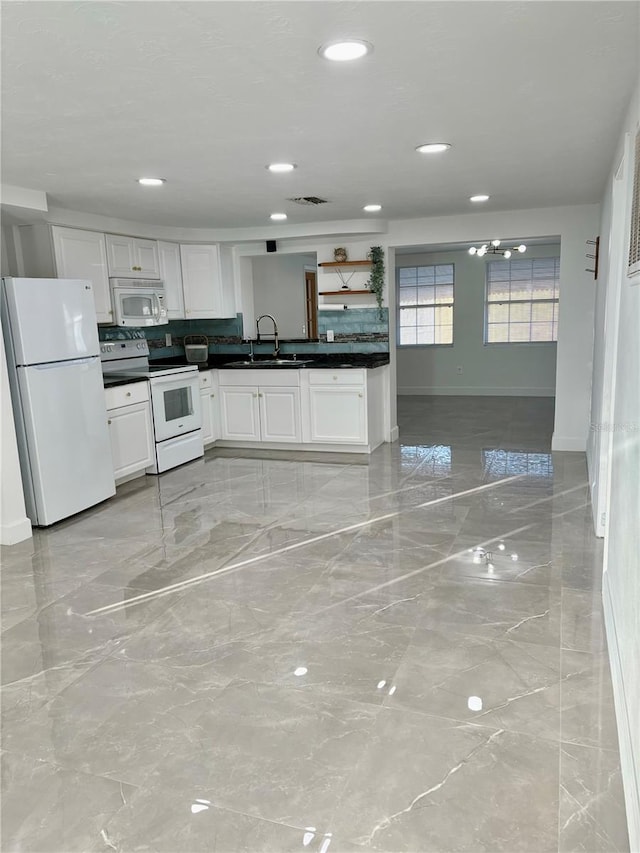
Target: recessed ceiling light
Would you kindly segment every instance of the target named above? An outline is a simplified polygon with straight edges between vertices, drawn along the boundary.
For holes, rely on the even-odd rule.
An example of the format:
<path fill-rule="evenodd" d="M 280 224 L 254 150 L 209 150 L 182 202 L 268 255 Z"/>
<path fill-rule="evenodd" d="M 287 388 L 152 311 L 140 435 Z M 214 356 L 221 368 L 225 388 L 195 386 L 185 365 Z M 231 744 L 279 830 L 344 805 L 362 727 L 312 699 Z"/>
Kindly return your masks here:
<path fill-rule="evenodd" d="M 416 151 L 420 153 L 441 153 L 451 148 L 451 144 L 442 142 L 436 143 L 428 143 L 422 144 L 416 147 Z"/>
<path fill-rule="evenodd" d="M 329 60 L 341 62 L 350 61 L 361 58 L 373 50 L 372 45 L 364 40 L 356 39 L 348 39 L 350 40 L 339 41 L 328 43 L 321 46 L 318 51 L 321 56 Z"/>
<path fill-rule="evenodd" d="M 292 171 L 296 168 L 296 164 L 288 163 L 273 163 L 266 166 L 269 171 L 276 173 L 284 173 Z"/>
<path fill-rule="evenodd" d="M 485 194 L 479 194 L 473 196 L 469 198 L 470 201 L 475 203 L 480 202 L 484 202 L 488 200 L 489 200 L 490 196 Z"/>
<path fill-rule="evenodd" d="M 287 218 L 287 214 L 283 213 L 272 213 L 269 217 L 273 220 L 286 220 Z"/>
<path fill-rule="evenodd" d="M 143 177 L 138 179 L 138 183 L 144 186 L 160 186 L 166 182 L 166 179 L 153 177 Z"/>
<path fill-rule="evenodd" d="M 379 204 L 368 204 L 363 207 L 363 211 L 370 212 L 377 212 L 381 210 L 382 208 L 383 207 Z"/>

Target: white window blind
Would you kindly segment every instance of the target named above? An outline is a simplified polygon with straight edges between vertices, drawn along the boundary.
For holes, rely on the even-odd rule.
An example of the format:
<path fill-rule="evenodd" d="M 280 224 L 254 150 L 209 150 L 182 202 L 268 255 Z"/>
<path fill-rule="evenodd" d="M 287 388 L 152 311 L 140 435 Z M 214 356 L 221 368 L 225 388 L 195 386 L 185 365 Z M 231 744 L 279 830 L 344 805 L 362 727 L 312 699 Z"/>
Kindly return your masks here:
<path fill-rule="evenodd" d="M 533 258 L 496 261 L 487 263 L 486 318 L 485 343 L 515 343 L 557 341 L 557 333 L 559 298 L 559 258 Z"/>
<path fill-rule="evenodd" d="M 448 344 L 453 344 L 454 264 L 441 264 L 424 266 L 402 267 L 398 269 L 398 346 Z"/>
<path fill-rule="evenodd" d="M 635 143 L 635 152 L 634 175 L 631 218 L 628 269 L 628 276 L 640 272 L 640 131 L 637 132 Z"/>

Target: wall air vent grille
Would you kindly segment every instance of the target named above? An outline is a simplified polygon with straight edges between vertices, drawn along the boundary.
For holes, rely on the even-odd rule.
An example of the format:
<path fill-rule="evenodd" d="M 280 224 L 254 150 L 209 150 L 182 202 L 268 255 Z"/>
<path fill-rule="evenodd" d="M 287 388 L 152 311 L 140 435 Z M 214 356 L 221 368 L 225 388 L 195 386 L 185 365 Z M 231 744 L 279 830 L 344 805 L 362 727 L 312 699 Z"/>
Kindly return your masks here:
<path fill-rule="evenodd" d="M 640 131 L 637 132 L 635 143 L 635 152 L 634 175 L 632 202 L 628 270 L 627 275 L 634 275 L 640 272 Z"/>
<path fill-rule="evenodd" d="M 313 196 L 309 196 L 307 197 L 300 197 L 290 198 L 287 200 L 297 204 L 304 205 L 309 205 L 314 206 L 328 203 L 328 200 Z"/>

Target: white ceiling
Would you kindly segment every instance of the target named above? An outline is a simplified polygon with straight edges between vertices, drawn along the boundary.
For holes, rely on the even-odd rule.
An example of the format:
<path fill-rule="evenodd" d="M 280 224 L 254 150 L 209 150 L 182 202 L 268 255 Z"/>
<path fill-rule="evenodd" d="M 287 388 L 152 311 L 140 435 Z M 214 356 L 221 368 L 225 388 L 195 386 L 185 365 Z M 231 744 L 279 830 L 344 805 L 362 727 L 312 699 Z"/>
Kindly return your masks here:
<path fill-rule="evenodd" d="M 289 224 L 361 218 L 364 203 L 380 202 L 386 219 L 598 202 L 611 164 L 613 148 L 637 76 L 638 2 L 402 2 L 326 2 L 319 0 L 284 2 L 28 2 L 3 3 L 2 42 L 3 183 L 47 191 L 50 205 L 155 224 L 210 228 L 264 225 L 273 211 L 286 211 Z M 320 43 L 346 36 L 364 38 L 374 45 L 374 53 L 358 63 L 329 63 L 316 54 Z M 447 154 L 429 157 L 415 153 L 417 143 L 445 140 L 454 145 Z M 316 209 L 285 202 L 286 197 L 315 194 L 332 202 Z M 299 164 L 293 175 L 271 175 L 264 164 L 285 160 Z M 148 174 L 167 178 L 161 189 L 142 189 L 134 178 Z M 470 194 L 488 192 L 492 199 L 480 208 L 467 202 Z"/>

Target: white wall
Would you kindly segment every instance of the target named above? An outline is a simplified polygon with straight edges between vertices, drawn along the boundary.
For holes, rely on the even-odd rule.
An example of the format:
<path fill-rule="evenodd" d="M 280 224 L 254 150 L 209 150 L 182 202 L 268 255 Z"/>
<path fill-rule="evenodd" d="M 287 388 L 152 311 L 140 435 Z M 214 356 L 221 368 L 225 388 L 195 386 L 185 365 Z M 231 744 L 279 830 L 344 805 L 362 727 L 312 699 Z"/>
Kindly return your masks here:
<path fill-rule="evenodd" d="M 554 431 L 551 447 L 555 450 L 585 451 L 589 426 L 591 386 L 595 284 L 592 274 L 585 272 L 587 247 L 586 242 L 597 235 L 599 209 L 597 205 L 500 212 L 491 212 L 417 220 L 398 220 L 389 222 L 389 232 L 385 239 L 387 246 L 400 247 L 421 246 L 446 243 L 475 243 L 496 237 L 507 240 L 525 235 L 531 238 L 559 237 L 562 249 L 560 271 L 561 291 L 556 370 L 556 401 Z M 394 316 L 397 307 L 394 288 L 389 291 L 390 315 Z"/>
<path fill-rule="evenodd" d="M 602 315 L 605 299 L 598 300 L 596 360 L 594 374 L 594 417 L 601 417 L 607 355 L 612 355 L 615 379 L 612 391 L 611 414 L 604 437 L 610 439 L 610 473 L 605 531 L 605 556 L 603 589 L 608 645 L 612 670 L 631 850 L 640 850 L 640 274 L 629 280 L 626 276 L 626 262 L 618 283 L 607 274 L 611 267 L 606 262 L 602 284 L 606 294 L 619 284 L 619 303 L 613 335 L 602 339 L 604 327 L 613 328 Z M 628 253 L 630 212 L 633 181 L 633 145 L 640 120 L 640 83 L 639 79 L 612 164 L 600 227 L 601 240 L 609 252 L 620 250 L 625 259 Z M 614 186 L 615 172 L 626 150 L 629 154 L 623 179 L 625 217 L 621 223 L 615 215 Z"/>
<path fill-rule="evenodd" d="M 553 396 L 555 392 L 556 343 L 548 343 L 484 345 L 485 285 L 486 265 L 491 256 L 484 259 L 470 256 L 466 250 L 460 251 L 396 255 L 396 267 L 450 263 L 454 265 L 454 346 L 428 346 L 399 348 L 397 354 L 397 381 L 399 394 L 440 394 Z M 528 247 L 525 257 L 559 257 L 560 245 Z"/>
<path fill-rule="evenodd" d="M 311 264 L 315 270 L 316 259 L 314 254 L 284 254 L 278 253 L 265 255 L 252 259 L 253 301 L 256 318 L 265 313 L 272 314 L 276 319 L 281 338 L 302 338 L 307 336 L 306 320 L 305 267 Z M 263 321 L 261 331 L 270 332 L 270 327 L 268 321 Z M 247 333 L 255 337 L 255 326 L 252 331 Z"/>
<path fill-rule="evenodd" d="M 11 545 L 31 537 L 31 525 L 26 513 L 16 440 L 4 345 L 3 335 L 0 333 L 0 427 L 1 431 L 0 438 L 0 545 Z"/>

